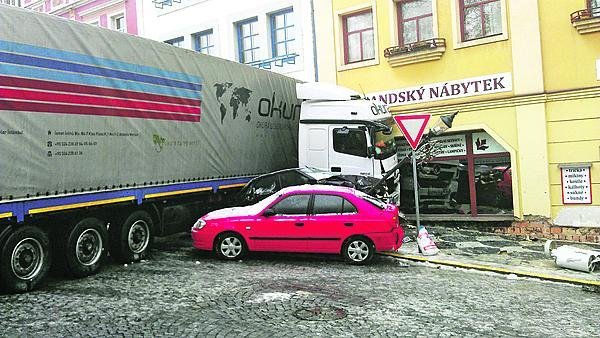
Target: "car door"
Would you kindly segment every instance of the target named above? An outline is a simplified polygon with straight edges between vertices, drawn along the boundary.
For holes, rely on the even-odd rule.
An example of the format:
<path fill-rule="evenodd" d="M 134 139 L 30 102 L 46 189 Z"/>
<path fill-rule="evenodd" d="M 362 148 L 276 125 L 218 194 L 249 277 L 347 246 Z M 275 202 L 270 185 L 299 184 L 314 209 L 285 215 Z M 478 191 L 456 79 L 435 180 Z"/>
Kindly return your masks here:
<path fill-rule="evenodd" d="M 271 216 L 260 216 L 258 221 L 246 227 L 249 240 L 249 244 L 250 250 L 259 251 L 294 252 L 302 252 L 306 250 L 306 236 L 304 227 L 308 218 L 307 213 L 311 194 L 292 194 L 286 196 L 279 200 L 269 207 L 275 214 Z"/>
<path fill-rule="evenodd" d="M 324 253 L 339 253 L 344 240 L 354 232 L 353 228 L 357 222 L 358 212 L 355 206 L 347 199 L 339 195 L 331 194 L 314 194 L 313 205 L 307 226 L 308 237 L 307 242 L 307 250 L 311 252 Z"/>

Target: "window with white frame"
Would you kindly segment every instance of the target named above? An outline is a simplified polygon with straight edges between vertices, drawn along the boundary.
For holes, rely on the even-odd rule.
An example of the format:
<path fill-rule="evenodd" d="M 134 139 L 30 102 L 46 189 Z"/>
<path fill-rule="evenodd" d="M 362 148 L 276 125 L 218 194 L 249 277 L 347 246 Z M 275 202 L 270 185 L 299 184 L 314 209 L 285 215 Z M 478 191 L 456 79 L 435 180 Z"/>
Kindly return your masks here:
<path fill-rule="evenodd" d="M 272 50 L 272 56 L 274 57 L 290 55 L 296 53 L 293 7 L 276 13 L 271 14 L 270 18 L 271 26 Z"/>
<path fill-rule="evenodd" d="M 397 3 L 398 26 L 399 34 L 399 41 L 401 46 L 420 41 L 427 40 L 433 38 L 433 23 L 432 0 L 403 0 Z"/>
<path fill-rule="evenodd" d="M 178 37 L 176 38 L 164 41 L 165 43 L 178 47 L 183 47 L 184 38 L 182 37 Z"/>
<path fill-rule="evenodd" d="M 342 16 L 344 52 L 344 63 L 347 64 L 375 59 L 375 53 L 374 34 L 372 10 L 368 10 Z"/>
<path fill-rule="evenodd" d="M 244 63 L 249 63 L 258 60 L 258 53 L 259 49 L 258 36 L 259 38 L 258 29 L 258 20 L 256 17 L 237 23 L 236 25 L 237 29 L 238 45 L 238 54 L 239 62 Z"/>
<path fill-rule="evenodd" d="M 125 19 L 124 15 L 120 14 L 115 16 L 111 17 L 111 28 L 118 31 L 122 32 L 126 32 Z"/>
<path fill-rule="evenodd" d="M 51 3 L 52 9 L 55 9 L 61 6 L 65 3 L 65 0 L 51 0 Z"/>
<path fill-rule="evenodd" d="M 461 25 L 462 41 L 472 40 L 501 34 L 503 33 L 502 22 L 502 4 L 501 0 L 460 0 L 460 5 Z"/>
<path fill-rule="evenodd" d="M 5 4 L 20 7 L 20 1 L 18 0 L 0 0 L 0 4 Z"/>

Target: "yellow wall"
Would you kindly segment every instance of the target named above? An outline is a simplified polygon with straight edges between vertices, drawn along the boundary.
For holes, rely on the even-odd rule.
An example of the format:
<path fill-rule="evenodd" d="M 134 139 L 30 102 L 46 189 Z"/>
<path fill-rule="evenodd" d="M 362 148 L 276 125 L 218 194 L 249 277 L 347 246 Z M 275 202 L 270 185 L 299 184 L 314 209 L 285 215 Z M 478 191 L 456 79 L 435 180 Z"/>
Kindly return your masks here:
<path fill-rule="evenodd" d="M 562 205 L 562 196 L 559 165 L 581 162 L 592 163 L 593 207 L 600 206 L 600 81 L 596 79 L 595 59 L 600 59 L 600 32 L 585 34 L 579 33 L 570 22 L 570 13 L 585 8 L 585 0 L 554 1 L 538 0 L 503 0 L 505 31 L 502 36 L 488 43 L 471 46 L 455 41 L 458 36 L 457 0 L 435 0 L 434 19 L 438 28 L 435 37 L 446 38 L 446 48 L 441 59 L 393 67 L 384 56 L 384 48 L 398 45 L 395 18 L 395 6 L 393 0 L 330 0 L 325 20 L 320 20 L 322 26 L 333 25 L 333 39 L 319 40 L 319 50 L 335 50 L 335 61 L 326 65 L 319 64 L 320 70 L 334 74 L 338 84 L 366 93 L 397 89 L 500 73 L 512 73 L 513 91 L 464 98 L 390 107 L 391 111 L 396 114 L 423 112 L 439 115 L 452 111 L 460 110 L 451 131 L 484 129 L 493 136 L 510 152 L 513 170 L 514 211 L 517 218 L 532 215 L 556 218 L 565 210 L 574 207 Z M 374 3 L 378 61 L 369 66 L 347 69 L 342 64 L 341 14 Z"/>

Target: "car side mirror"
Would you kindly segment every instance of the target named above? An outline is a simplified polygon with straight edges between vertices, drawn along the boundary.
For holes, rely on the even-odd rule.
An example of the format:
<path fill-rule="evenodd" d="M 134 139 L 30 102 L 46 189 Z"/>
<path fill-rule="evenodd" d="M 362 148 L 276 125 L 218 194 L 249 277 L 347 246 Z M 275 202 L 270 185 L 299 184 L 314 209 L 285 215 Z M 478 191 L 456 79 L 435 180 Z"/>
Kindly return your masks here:
<path fill-rule="evenodd" d="M 267 209 L 263 212 L 262 216 L 266 217 L 270 217 L 276 215 L 275 211 L 272 209 Z"/>

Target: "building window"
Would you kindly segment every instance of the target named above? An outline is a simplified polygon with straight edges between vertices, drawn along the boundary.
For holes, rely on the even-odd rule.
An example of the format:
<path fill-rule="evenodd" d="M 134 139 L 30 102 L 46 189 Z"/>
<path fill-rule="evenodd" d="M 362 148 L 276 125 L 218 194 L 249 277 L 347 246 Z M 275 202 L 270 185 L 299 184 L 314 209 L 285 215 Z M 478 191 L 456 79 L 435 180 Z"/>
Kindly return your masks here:
<path fill-rule="evenodd" d="M 214 30 L 210 29 L 194 34 L 193 39 L 194 37 L 194 49 L 199 52 L 210 55 L 214 55 L 214 50 L 213 31 Z"/>
<path fill-rule="evenodd" d="M 239 58 L 239 62 L 244 63 L 249 63 L 258 60 L 258 52 L 259 48 L 258 41 L 258 18 L 253 18 L 248 20 L 241 22 L 237 24 L 238 44 Z"/>
<path fill-rule="evenodd" d="M 462 41 L 472 40 L 502 34 L 502 5 L 500 0 L 460 0 L 461 25 Z"/>
<path fill-rule="evenodd" d="M 592 16 L 596 17 L 600 16 L 600 0 L 589 0 L 589 6 L 590 12 Z"/>
<path fill-rule="evenodd" d="M 122 32 L 124 32 L 126 31 L 125 26 L 125 18 L 123 14 L 119 15 L 118 15 L 111 18 L 111 25 L 112 29 Z"/>
<path fill-rule="evenodd" d="M 293 10 L 292 8 L 272 14 L 271 17 L 271 26 L 272 48 L 272 53 L 273 57 L 290 55 L 295 53 L 295 40 L 294 29 Z"/>
<path fill-rule="evenodd" d="M 363 61 L 375 59 L 374 35 L 373 26 L 373 19 L 372 10 L 365 11 L 344 16 L 343 19 L 343 28 L 344 56 L 345 64 L 353 63 Z"/>
<path fill-rule="evenodd" d="M 64 0 L 53 0 L 51 1 L 52 9 L 55 9 L 61 6 L 64 2 Z"/>
<path fill-rule="evenodd" d="M 178 37 L 176 38 L 164 41 L 165 43 L 178 47 L 183 47 L 184 38 L 182 37 Z"/>
<path fill-rule="evenodd" d="M 433 38 L 433 25 L 432 0 L 408 0 L 399 2 L 397 8 L 398 12 L 399 38 L 401 46 L 420 41 L 427 40 Z"/>

